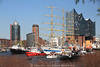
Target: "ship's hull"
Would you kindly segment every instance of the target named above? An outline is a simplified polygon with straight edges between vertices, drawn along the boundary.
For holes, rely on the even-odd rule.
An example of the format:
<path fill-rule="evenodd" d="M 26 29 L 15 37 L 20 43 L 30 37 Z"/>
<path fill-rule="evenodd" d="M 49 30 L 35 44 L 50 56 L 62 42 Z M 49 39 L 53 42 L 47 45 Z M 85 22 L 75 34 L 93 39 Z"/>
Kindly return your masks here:
<path fill-rule="evenodd" d="M 27 53 L 27 51 L 19 49 L 10 49 L 11 53 L 14 54 L 25 54 L 26 51 Z"/>
<path fill-rule="evenodd" d="M 26 56 L 46 56 L 46 53 L 42 53 L 32 52 L 25 52 L 26 54 Z"/>
<path fill-rule="evenodd" d="M 100 50 L 100 48 L 93 48 L 93 50 Z"/>

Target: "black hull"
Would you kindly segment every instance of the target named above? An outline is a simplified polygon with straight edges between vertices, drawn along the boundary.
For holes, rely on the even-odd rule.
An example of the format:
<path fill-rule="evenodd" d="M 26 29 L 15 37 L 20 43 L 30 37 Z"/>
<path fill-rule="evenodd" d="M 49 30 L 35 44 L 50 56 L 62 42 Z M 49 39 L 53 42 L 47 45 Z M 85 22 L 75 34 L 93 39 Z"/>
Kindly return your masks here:
<path fill-rule="evenodd" d="M 27 53 L 27 51 L 19 49 L 10 49 L 11 53 L 14 54 L 25 54 L 26 51 Z"/>
<path fill-rule="evenodd" d="M 100 48 L 93 48 L 93 50 L 100 50 Z"/>

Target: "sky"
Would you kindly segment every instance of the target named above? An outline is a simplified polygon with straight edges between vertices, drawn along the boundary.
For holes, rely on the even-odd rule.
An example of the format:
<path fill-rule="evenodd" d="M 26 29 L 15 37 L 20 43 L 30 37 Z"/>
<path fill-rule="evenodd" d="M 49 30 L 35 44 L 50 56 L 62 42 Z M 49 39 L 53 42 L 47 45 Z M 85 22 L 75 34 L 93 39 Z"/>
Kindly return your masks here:
<path fill-rule="evenodd" d="M 40 28 L 40 33 L 50 33 L 47 31 L 41 29 L 44 28 L 50 28 L 50 25 L 44 24 L 41 23 L 46 22 L 50 22 L 50 19 L 52 18 L 46 17 L 43 15 L 50 14 L 50 9 L 46 8 L 49 6 L 55 6 L 56 8 L 54 10 L 54 15 L 56 15 L 62 17 L 62 11 L 63 7 L 65 11 L 65 15 L 66 17 L 66 12 L 71 11 L 74 7 L 76 10 L 78 14 L 82 13 L 85 19 L 91 18 L 90 19 L 94 22 L 96 22 L 96 35 L 97 37 L 100 33 L 100 25 L 99 27 L 100 23 L 100 16 L 95 15 L 97 14 L 97 9 L 100 5 L 99 6 L 97 1 L 95 4 L 91 2 L 88 1 L 90 0 L 86 0 L 86 3 L 85 4 L 81 4 L 83 3 L 81 2 L 76 5 L 74 1 L 75 0 L 0 0 L 0 38 L 3 38 L 10 39 L 10 24 L 14 24 L 13 23 L 15 20 L 20 24 L 21 28 L 21 38 L 22 40 L 26 39 L 26 34 L 31 33 L 32 31 L 32 25 L 34 24 L 38 24 Z M 59 19 L 55 20 L 55 22 L 57 22 L 61 23 L 61 20 L 57 20 Z"/>

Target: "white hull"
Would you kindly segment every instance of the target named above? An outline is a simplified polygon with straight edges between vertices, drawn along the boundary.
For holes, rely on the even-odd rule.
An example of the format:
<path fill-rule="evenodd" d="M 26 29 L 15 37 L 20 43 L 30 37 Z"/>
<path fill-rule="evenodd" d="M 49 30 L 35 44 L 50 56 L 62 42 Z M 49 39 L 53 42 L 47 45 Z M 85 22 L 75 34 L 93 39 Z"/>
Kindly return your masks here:
<path fill-rule="evenodd" d="M 57 55 L 49 55 L 47 56 L 45 57 L 47 58 L 57 58 Z"/>

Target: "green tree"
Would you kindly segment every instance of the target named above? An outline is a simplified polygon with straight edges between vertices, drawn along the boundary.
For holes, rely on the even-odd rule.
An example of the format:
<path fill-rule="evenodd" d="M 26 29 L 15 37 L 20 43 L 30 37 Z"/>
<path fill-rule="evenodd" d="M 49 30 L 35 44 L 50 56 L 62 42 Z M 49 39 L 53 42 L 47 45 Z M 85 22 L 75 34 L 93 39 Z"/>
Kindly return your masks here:
<path fill-rule="evenodd" d="M 98 14 L 96 14 L 100 16 L 100 8 L 97 9 Z M 79 0 L 75 0 L 76 5 L 81 1 Z M 90 0 L 90 2 L 96 3 L 94 2 L 99 0 L 97 0 Z M 86 0 L 82 0 L 83 5 L 84 4 Z"/>
<path fill-rule="evenodd" d="M 100 16 L 100 8 L 97 9 L 98 14 L 96 14 Z"/>
<path fill-rule="evenodd" d="M 81 0 L 75 0 L 75 2 L 77 5 L 80 1 Z M 91 0 L 89 1 L 95 3 L 96 0 Z M 85 0 L 82 0 L 83 5 L 85 2 Z"/>

